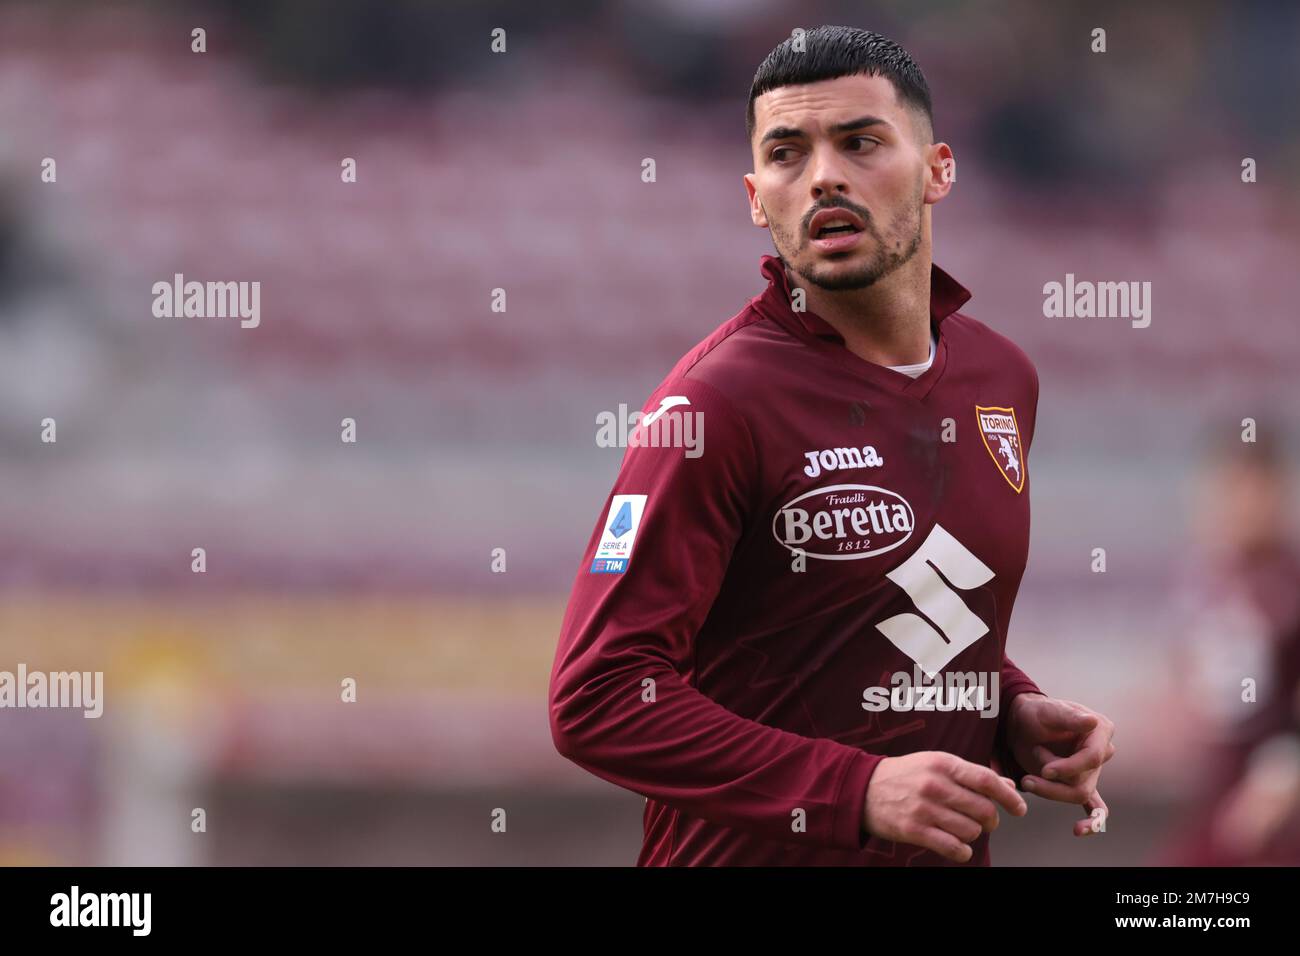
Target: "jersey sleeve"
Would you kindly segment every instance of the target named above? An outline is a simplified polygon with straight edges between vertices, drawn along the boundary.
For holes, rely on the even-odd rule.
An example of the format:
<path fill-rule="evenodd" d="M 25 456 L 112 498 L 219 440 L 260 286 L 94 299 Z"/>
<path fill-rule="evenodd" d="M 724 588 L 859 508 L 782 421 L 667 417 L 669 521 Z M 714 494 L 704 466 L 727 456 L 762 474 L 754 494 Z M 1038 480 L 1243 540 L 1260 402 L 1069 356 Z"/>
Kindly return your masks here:
<path fill-rule="evenodd" d="M 1040 395 L 1040 379 L 1036 367 L 1030 362 L 1029 367 L 1033 396 L 1032 407 L 1032 414 L 1029 426 L 1026 450 L 1026 456 L 1032 443 L 1036 428 Z"/>
<path fill-rule="evenodd" d="M 1044 694 L 1037 684 L 1004 654 L 1000 678 L 1000 691 L 997 730 L 995 740 L 995 756 L 1002 773 L 1012 779 L 1018 788 L 1028 771 L 1018 763 L 1008 743 L 1007 736 L 1011 704 L 1017 696 L 1026 693 Z"/>
<path fill-rule="evenodd" d="M 770 839 L 858 851 L 867 843 L 862 824 L 866 788 L 881 757 L 826 738 L 810 738 L 741 717 L 702 693 L 689 679 L 696 637 L 720 589 L 733 551 L 753 516 L 758 469 L 749 426 L 724 395 L 706 383 L 680 377 L 660 387 L 645 406 L 653 412 L 664 399 L 686 398 L 663 415 L 693 414 L 703 440 L 695 457 L 680 447 L 630 447 L 585 551 L 564 617 L 549 687 L 549 712 L 553 740 L 561 754 L 597 776 L 691 815 Z"/>
<path fill-rule="evenodd" d="M 1016 760 L 1008 744 L 1006 736 L 1011 705 L 1014 699 L 1022 693 L 1044 694 L 1037 684 L 1004 653 L 1000 676 L 999 718 L 995 744 L 995 756 L 998 764 L 1004 774 L 1014 780 L 1018 788 L 1027 771 Z M 1025 437 L 1025 448 L 1026 464 L 1036 429 L 1040 387 L 1039 375 L 1032 362 L 1025 355 L 1024 360 L 1027 369 L 1032 399 Z"/>

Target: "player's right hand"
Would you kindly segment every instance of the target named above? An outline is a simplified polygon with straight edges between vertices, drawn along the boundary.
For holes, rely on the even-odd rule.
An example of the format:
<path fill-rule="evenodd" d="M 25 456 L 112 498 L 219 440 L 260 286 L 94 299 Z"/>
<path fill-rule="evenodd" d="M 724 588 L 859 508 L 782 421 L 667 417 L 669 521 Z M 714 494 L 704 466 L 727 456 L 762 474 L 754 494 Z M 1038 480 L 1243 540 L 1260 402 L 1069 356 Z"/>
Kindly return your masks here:
<path fill-rule="evenodd" d="M 956 863 L 968 862 L 974 853 L 970 844 L 982 834 L 996 829 L 999 823 L 998 804 L 1017 817 L 1025 814 L 1028 807 L 1011 780 L 990 769 L 941 751 L 926 751 L 881 760 L 870 778 L 863 814 L 864 829 L 875 837 L 924 847 Z"/>

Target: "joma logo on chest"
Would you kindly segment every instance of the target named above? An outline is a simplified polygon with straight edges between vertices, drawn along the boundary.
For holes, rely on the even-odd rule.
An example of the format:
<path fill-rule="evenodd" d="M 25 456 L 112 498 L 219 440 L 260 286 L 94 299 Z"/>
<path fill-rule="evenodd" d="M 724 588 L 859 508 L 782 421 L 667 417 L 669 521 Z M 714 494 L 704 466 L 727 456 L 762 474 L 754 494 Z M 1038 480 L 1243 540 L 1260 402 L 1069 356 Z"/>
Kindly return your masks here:
<path fill-rule="evenodd" d="M 879 467 L 884 464 L 884 459 L 878 455 L 874 446 L 867 445 L 861 448 L 851 447 L 843 447 L 803 453 L 810 463 L 802 469 L 805 475 L 815 478 L 825 472 L 854 468 Z"/>

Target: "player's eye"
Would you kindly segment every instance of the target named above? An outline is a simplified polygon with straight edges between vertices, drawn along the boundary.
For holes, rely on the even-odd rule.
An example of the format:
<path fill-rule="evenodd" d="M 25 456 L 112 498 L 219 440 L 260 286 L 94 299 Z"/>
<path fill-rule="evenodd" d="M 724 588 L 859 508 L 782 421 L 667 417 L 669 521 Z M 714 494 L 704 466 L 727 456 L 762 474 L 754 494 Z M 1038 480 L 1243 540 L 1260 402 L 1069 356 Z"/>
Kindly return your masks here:
<path fill-rule="evenodd" d="M 863 136 L 854 136 L 849 139 L 850 150 L 856 152 L 869 152 L 879 145 L 879 141 L 871 137 Z M 853 144 L 860 144 L 859 148 L 853 148 Z"/>
<path fill-rule="evenodd" d="M 788 146 L 782 146 L 774 148 L 769 155 L 770 161 L 779 163 L 784 162 L 792 157 L 783 154 L 789 154 L 794 152 L 793 148 Z"/>

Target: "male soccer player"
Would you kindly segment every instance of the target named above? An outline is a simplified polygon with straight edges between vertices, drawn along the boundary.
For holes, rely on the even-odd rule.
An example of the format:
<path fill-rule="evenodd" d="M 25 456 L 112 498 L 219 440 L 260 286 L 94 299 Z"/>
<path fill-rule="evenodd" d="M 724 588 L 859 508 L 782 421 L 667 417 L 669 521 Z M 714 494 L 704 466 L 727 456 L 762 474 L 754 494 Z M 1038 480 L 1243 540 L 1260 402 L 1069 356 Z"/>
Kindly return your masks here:
<path fill-rule="evenodd" d="M 1037 371 L 1017 345 L 958 310 L 970 293 L 931 262 L 931 208 L 953 188 L 953 151 L 933 138 L 929 87 L 907 51 L 877 33 L 822 26 L 780 44 L 757 69 L 747 115 L 755 171 L 744 176 L 754 225 L 768 229 L 778 255 L 761 258 L 767 289 L 683 357 L 650 397 L 584 555 L 562 626 L 550 687 L 550 724 L 558 751 L 590 772 L 647 796 L 640 865 L 989 864 L 988 840 L 1002 809 L 1020 816 L 1027 808 L 1017 788 L 1086 808 L 1075 834 L 1096 833 L 1107 809 L 1096 789 L 1101 766 L 1114 752 L 1111 721 L 1075 703 L 1049 698 L 1004 653 L 1009 620 L 1029 541 L 1028 458 L 1038 399 Z M 671 437 L 694 434 L 690 451 Z"/>

